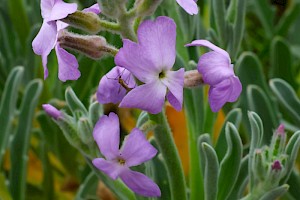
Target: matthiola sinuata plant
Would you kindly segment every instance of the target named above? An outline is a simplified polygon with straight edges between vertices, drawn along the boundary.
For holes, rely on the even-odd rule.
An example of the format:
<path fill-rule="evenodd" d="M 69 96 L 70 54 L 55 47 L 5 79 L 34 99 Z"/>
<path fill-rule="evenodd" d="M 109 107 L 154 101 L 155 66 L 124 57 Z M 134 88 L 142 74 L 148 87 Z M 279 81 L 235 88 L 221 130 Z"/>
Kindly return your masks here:
<path fill-rule="evenodd" d="M 160 197 L 164 199 L 184 200 L 189 199 L 195 200 L 202 199 L 268 199 L 282 195 L 287 189 L 286 182 L 290 175 L 300 143 L 300 135 L 297 131 L 285 148 L 286 137 L 282 126 L 276 131 L 269 146 L 262 144 L 262 123 L 258 115 L 249 111 L 249 118 L 252 134 L 249 140 L 250 148 L 248 153 L 243 153 L 243 145 L 238 128 L 242 116 L 240 108 L 229 112 L 216 145 L 214 145 L 210 135 L 201 133 L 214 130 L 203 126 L 213 125 L 214 116 L 206 105 L 204 85 L 209 85 L 208 100 L 212 112 L 219 112 L 227 102 L 236 102 L 242 91 L 242 85 L 239 78 L 235 75 L 230 56 L 235 57 L 239 49 L 238 37 L 233 40 L 223 38 L 220 18 L 215 19 L 217 28 L 216 37 L 221 37 L 219 47 L 208 40 L 202 39 L 192 41 L 177 42 L 185 38 L 176 37 L 176 27 L 180 26 L 182 32 L 183 27 L 168 16 L 145 18 L 154 14 L 159 6 L 163 6 L 162 0 L 136 0 L 129 9 L 125 0 L 99 0 L 97 4 L 84 11 L 77 11 L 77 5 L 73 3 L 65 3 L 61 0 L 41 0 L 43 24 L 32 45 L 35 53 L 42 56 L 46 79 L 48 75 L 47 64 L 47 57 L 52 49 L 56 49 L 59 67 L 59 79 L 62 81 L 79 79 L 80 74 L 76 58 L 61 47 L 74 50 L 96 60 L 102 58 L 104 54 L 113 56 L 115 65 L 107 74 L 101 77 L 96 95 L 92 95 L 89 108 L 85 107 L 70 87 L 66 91 L 65 99 L 69 114 L 66 109 L 59 110 L 49 104 L 44 104 L 43 108 L 61 129 L 69 142 L 80 151 L 94 172 L 119 199 L 137 199 L 141 195 L 147 197 Z M 190 170 L 187 184 L 179 154 L 165 112 L 166 98 L 171 106 L 177 111 L 185 112 L 188 126 Z M 121 140 L 119 118 L 114 112 L 106 115 L 109 103 L 117 104 L 121 107 L 138 109 L 142 111 L 138 118 L 136 127 Z M 177 13 L 177 2 L 189 15 L 198 14 L 197 0 L 172 0 L 172 9 Z M 105 38 L 97 34 L 105 31 L 122 36 L 122 47 L 118 49 L 107 42 Z M 186 47 L 195 46 L 203 46 L 213 50 L 200 56 L 195 49 L 176 45 L 185 43 Z M 93 35 L 83 35 L 71 33 L 64 29 L 68 26 L 80 29 Z M 199 57 L 198 65 L 180 54 L 186 51 L 192 52 L 190 57 Z M 245 9 L 245 4 L 237 4 L 241 10 Z M 148 134 L 149 130 L 153 130 L 153 136 Z M 219 9 L 215 1 L 214 8 Z M 192 16 L 185 16 L 188 21 Z M 225 49 L 229 49 L 230 55 Z"/>

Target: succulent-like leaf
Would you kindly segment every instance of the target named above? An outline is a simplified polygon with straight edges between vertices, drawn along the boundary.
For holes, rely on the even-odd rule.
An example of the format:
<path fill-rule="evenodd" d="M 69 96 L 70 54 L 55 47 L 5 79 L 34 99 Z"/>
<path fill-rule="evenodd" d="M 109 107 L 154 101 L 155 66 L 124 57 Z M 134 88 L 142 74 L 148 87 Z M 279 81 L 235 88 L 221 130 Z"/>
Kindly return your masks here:
<path fill-rule="evenodd" d="M 88 112 L 84 105 L 83 104 L 78 98 L 75 93 L 70 86 L 66 90 L 65 94 L 65 98 L 68 106 L 74 115 L 75 115 L 76 111 L 80 111 L 81 112 L 87 116 L 88 116 Z"/>
<path fill-rule="evenodd" d="M 220 166 L 220 170 L 218 184 L 218 194 L 217 199 L 220 200 L 226 200 L 230 194 L 238 177 L 238 176 L 240 169 L 242 157 L 242 142 L 238 132 L 236 128 L 232 123 L 228 122 L 226 126 L 225 134 L 226 134 L 227 147 L 227 151 L 225 156 L 221 162 Z"/>
<path fill-rule="evenodd" d="M 289 187 L 287 184 L 284 184 L 284 185 L 277 187 L 270 191 L 269 191 L 262 196 L 259 200 L 272 200 L 276 199 L 280 197 L 285 193 L 288 191 Z"/>
<path fill-rule="evenodd" d="M 41 80 L 32 80 L 27 86 L 24 93 L 25 95 L 22 102 L 20 111 L 19 120 L 17 131 L 12 141 L 10 149 L 11 152 L 10 157 L 11 161 L 10 180 L 10 189 L 13 199 L 20 200 L 25 198 L 26 181 L 27 167 L 27 155 L 29 147 L 29 142 L 33 116 L 34 118 L 34 112 L 38 102 L 39 97 L 41 93 L 42 88 L 42 84 Z"/>

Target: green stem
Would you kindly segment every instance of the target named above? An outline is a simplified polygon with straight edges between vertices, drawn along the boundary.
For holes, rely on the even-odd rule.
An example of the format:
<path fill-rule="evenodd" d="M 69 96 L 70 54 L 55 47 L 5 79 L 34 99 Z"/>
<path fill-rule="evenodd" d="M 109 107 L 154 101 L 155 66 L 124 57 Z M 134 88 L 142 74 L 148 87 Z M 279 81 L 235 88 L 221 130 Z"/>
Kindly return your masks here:
<path fill-rule="evenodd" d="M 154 121 L 157 125 L 154 131 L 154 136 L 159 148 L 160 152 L 164 158 L 166 166 L 168 172 L 169 184 L 170 182 L 171 199 L 176 200 L 187 200 L 186 193 L 186 187 L 184 175 L 183 170 L 177 149 L 176 148 L 172 134 L 164 112 L 163 112 L 156 115 L 150 114 L 149 115 L 150 120 Z"/>

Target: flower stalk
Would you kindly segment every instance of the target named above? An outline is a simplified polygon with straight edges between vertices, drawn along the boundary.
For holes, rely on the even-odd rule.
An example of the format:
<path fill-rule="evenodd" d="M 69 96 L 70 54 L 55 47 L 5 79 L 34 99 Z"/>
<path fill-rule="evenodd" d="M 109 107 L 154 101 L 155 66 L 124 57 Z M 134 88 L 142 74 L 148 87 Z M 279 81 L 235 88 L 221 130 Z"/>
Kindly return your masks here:
<path fill-rule="evenodd" d="M 165 161 L 166 166 L 168 173 L 169 182 L 170 182 L 171 199 L 176 200 L 187 200 L 186 192 L 185 188 L 186 188 L 185 180 L 183 170 L 177 149 L 169 126 L 167 120 L 165 113 L 161 111 L 161 113 L 154 115 L 149 113 L 149 119 L 156 123 L 157 127 L 154 130 L 154 135 L 160 151 Z"/>

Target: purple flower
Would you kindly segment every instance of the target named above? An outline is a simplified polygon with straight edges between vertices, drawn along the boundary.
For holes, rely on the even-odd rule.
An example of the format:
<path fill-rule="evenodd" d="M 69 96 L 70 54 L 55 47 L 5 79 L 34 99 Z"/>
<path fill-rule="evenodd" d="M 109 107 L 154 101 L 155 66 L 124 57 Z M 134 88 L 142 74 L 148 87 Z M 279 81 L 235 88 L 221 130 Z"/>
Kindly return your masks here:
<path fill-rule="evenodd" d="M 47 58 L 53 48 L 55 48 L 56 53 L 58 62 L 59 70 L 58 76 L 60 80 L 64 82 L 67 80 L 77 80 L 80 76 L 80 72 L 78 69 L 78 63 L 75 56 L 69 53 L 61 47 L 57 41 L 58 35 L 60 31 L 68 26 L 67 24 L 57 20 L 62 19 L 73 13 L 77 10 L 77 3 L 66 3 L 61 0 L 41 0 L 41 8 L 42 16 L 44 20 L 41 28 L 38 34 L 35 38 L 32 43 L 32 47 L 35 54 L 42 56 L 42 61 L 44 69 L 44 79 L 48 78 Z M 98 6 L 98 11 L 96 7 L 97 5 L 93 5 L 92 7 L 88 8 L 86 12 L 94 11 L 97 15 L 100 11 Z"/>
<path fill-rule="evenodd" d="M 198 1 L 196 0 L 176 0 L 179 5 L 189 14 L 191 15 L 198 14 L 198 7 L 196 2 Z"/>
<path fill-rule="evenodd" d="M 176 53 L 175 44 L 176 46 L 176 25 L 173 20 L 167 17 L 158 17 L 155 21 L 147 20 L 142 23 L 137 31 L 138 39 L 138 44 L 127 39 L 123 39 L 123 46 L 116 55 L 115 60 L 116 65 L 123 67 L 130 71 L 135 77 L 145 84 L 140 85 L 129 92 L 123 99 L 120 104 L 120 107 L 139 108 L 154 114 L 161 112 L 163 107 L 166 95 L 171 105 L 177 110 L 181 110 L 182 106 L 183 96 L 184 72 L 183 68 L 177 71 L 171 71 L 175 61 Z"/>
<path fill-rule="evenodd" d="M 42 106 L 45 112 L 50 116 L 56 120 L 58 120 L 62 115 L 61 111 L 60 111 L 54 107 L 50 104 L 43 104 Z"/>
<path fill-rule="evenodd" d="M 129 135 L 125 138 L 121 148 L 119 150 L 120 138 L 119 120 L 117 115 L 111 112 L 108 116 L 104 116 L 99 119 L 93 131 L 93 136 L 102 154 L 105 156 L 106 160 L 102 158 L 97 158 L 93 160 L 93 165 L 115 180 L 120 177 L 127 186 L 136 193 L 144 196 L 153 197 L 157 197 L 161 195 L 160 189 L 153 181 L 143 174 L 138 172 L 133 171 L 128 167 L 137 166 L 153 158 L 157 154 L 157 150 L 149 143 L 142 132 L 138 128 L 133 129 Z"/>
<path fill-rule="evenodd" d="M 242 90 L 242 86 L 240 81 L 238 77 L 234 73 L 233 68 L 233 64 L 231 64 L 231 60 L 228 53 L 222 49 L 218 47 L 206 40 L 196 40 L 191 43 L 185 46 L 204 46 L 209 48 L 214 51 L 203 54 L 200 58 L 198 64 L 198 70 L 200 74 L 202 74 L 204 82 L 205 83 L 210 85 L 209 94 L 209 100 L 210 106 L 213 112 L 216 112 L 220 110 L 226 102 L 233 102 L 237 100 Z"/>
<path fill-rule="evenodd" d="M 127 90 L 127 89 L 131 89 L 135 87 L 136 85 L 134 78 L 130 72 L 126 69 L 118 66 L 116 66 L 109 72 L 104 76 L 101 78 L 97 92 L 97 99 L 99 103 L 104 104 L 109 103 L 113 103 L 115 104 L 121 102 L 124 97 L 128 91 Z M 120 84 L 121 80 L 125 85 L 121 85 L 122 83 Z M 129 88 L 124 88 L 127 87 Z"/>

